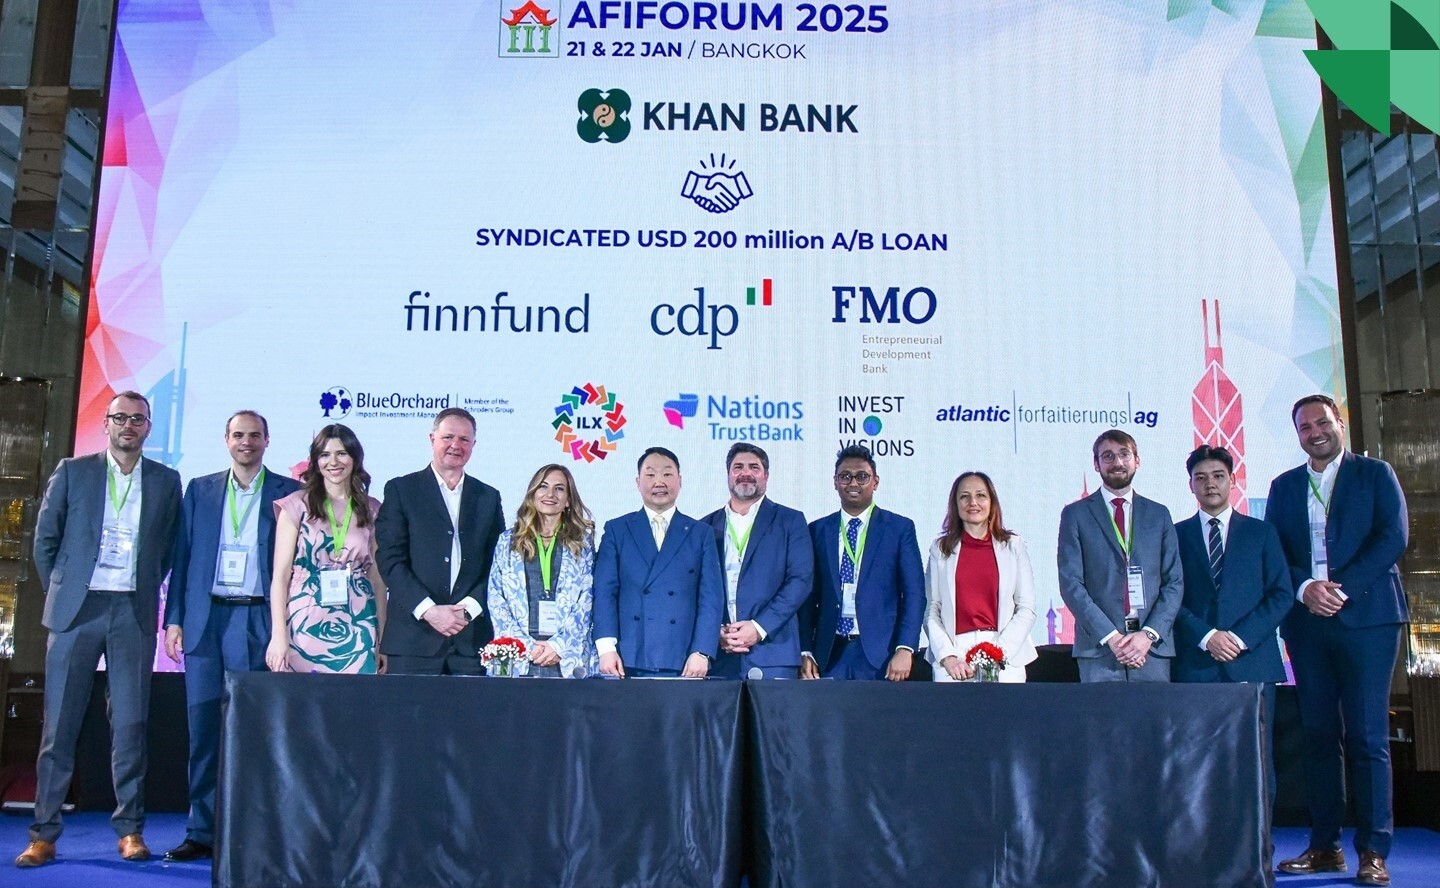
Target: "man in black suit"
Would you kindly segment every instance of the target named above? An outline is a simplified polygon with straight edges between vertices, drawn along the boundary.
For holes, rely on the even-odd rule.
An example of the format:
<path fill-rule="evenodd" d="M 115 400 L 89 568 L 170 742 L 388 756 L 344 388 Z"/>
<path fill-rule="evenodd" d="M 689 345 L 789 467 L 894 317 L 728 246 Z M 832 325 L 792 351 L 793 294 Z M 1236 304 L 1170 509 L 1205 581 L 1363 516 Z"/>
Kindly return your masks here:
<path fill-rule="evenodd" d="M 109 443 L 105 452 L 63 460 L 51 476 L 39 511 L 34 546 L 35 565 L 46 596 L 42 620 L 48 631 L 43 731 L 37 766 L 36 804 L 29 845 L 14 861 L 19 868 L 40 866 L 55 859 L 55 842 L 62 831 L 61 808 L 73 775 L 77 742 L 101 655 L 106 658 L 112 749 L 112 771 L 117 807 L 111 819 L 122 858 L 133 861 L 149 859 L 149 851 L 143 839 L 146 734 L 158 612 L 158 589 L 171 565 L 181 500 L 179 476 L 174 470 L 141 455 L 151 427 L 149 402 L 137 392 L 125 391 L 109 402 L 104 420 Z"/>
<path fill-rule="evenodd" d="M 460 408 L 447 408 L 437 415 L 430 434 L 433 456 L 429 467 L 388 481 L 376 524 L 378 564 L 388 588 L 390 615 L 381 644 L 391 674 L 483 674 L 479 653 L 494 634 L 483 607 L 494 548 L 504 523 L 499 492 L 463 471 L 473 451 L 476 426 L 472 414 Z"/>

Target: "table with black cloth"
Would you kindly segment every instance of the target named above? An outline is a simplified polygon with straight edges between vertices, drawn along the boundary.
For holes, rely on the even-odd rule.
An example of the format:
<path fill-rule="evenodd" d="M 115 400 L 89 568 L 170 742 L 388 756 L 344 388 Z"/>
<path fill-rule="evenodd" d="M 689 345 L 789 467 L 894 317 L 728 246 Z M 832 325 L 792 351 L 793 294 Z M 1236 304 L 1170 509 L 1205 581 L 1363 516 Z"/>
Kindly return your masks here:
<path fill-rule="evenodd" d="M 357 885 L 616 888 L 628 886 L 737 888 L 744 868 L 754 888 L 957 886 L 1273 885 L 1261 744 L 1260 690 L 1246 685 L 1046 685 L 552 680 L 407 676 L 321 676 L 244 673 L 228 677 L 215 884 L 232 888 Z"/>

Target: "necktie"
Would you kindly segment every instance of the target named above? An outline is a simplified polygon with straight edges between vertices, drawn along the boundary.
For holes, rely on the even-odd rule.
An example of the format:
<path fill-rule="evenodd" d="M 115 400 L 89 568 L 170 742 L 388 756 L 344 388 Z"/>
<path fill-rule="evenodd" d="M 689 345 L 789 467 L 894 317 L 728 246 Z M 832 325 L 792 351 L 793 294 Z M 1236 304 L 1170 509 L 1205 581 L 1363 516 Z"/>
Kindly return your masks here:
<path fill-rule="evenodd" d="M 1124 549 L 1124 541 L 1126 537 L 1124 508 L 1125 498 L 1117 497 L 1112 500 L 1114 523 L 1119 535 L 1121 548 Z M 1131 612 L 1127 572 L 1127 577 L 1122 578 L 1122 614 L 1127 615 Z M 1128 553 L 1127 555 L 1127 569 L 1128 567 Z"/>
<path fill-rule="evenodd" d="M 840 579 L 842 586 L 842 614 L 843 612 L 843 587 L 856 581 L 856 566 L 849 553 L 854 550 L 858 542 L 858 535 L 861 522 L 861 518 L 850 518 L 847 525 L 846 538 L 849 548 L 842 548 L 840 570 Z M 838 619 L 836 632 L 840 635 L 848 636 L 854 633 L 855 627 L 855 620 L 851 617 L 842 616 Z"/>
<path fill-rule="evenodd" d="M 656 547 L 657 551 L 663 547 L 663 543 L 668 526 L 668 522 L 663 515 L 656 515 L 651 518 L 652 530 L 652 534 Z"/>
<path fill-rule="evenodd" d="M 1223 569 L 1223 559 L 1224 555 L 1220 527 L 1220 519 L 1213 517 L 1209 519 L 1208 548 L 1210 571 L 1215 588 L 1219 590 Z"/>

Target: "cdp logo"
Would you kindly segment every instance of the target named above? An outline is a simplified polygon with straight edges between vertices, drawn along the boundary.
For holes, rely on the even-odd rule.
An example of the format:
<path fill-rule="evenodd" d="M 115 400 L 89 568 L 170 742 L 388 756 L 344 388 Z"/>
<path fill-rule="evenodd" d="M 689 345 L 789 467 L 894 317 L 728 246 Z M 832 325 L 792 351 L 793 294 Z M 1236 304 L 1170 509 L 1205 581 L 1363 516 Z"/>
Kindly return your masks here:
<path fill-rule="evenodd" d="M 695 287 L 696 300 L 683 304 L 661 303 L 652 310 L 650 321 L 651 331 L 660 336 L 676 335 L 708 337 L 707 351 L 722 349 L 721 340 L 737 333 L 741 312 L 732 304 L 706 301 L 705 287 Z M 751 286 L 746 288 L 746 306 L 770 307 L 773 301 L 773 279 L 765 278 L 759 288 Z"/>

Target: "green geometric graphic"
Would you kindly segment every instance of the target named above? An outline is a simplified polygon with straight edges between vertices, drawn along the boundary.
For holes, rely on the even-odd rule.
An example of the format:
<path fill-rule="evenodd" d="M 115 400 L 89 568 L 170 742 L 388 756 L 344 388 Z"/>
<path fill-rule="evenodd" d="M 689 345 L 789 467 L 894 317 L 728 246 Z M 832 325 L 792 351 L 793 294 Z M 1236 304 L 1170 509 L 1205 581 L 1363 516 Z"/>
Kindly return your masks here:
<path fill-rule="evenodd" d="M 581 116 L 576 125 L 578 136 L 587 143 L 595 143 L 603 140 L 613 143 L 619 143 L 629 135 L 631 125 L 628 119 L 631 103 L 630 97 L 623 90 L 613 89 L 606 91 L 592 88 L 583 92 L 576 103 Z"/>
<path fill-rule="evenodd" d="M 1305 0 L 1309 8 L 1335 46 L 1334 50 L 1305 50 L 1305 55 L 1321 78 L 1359 117 L 1382 134 L 1390 134 L 1390 107 L 1392 103 L 1432 132 L 1440 131 L 1440 0 Z"/>

